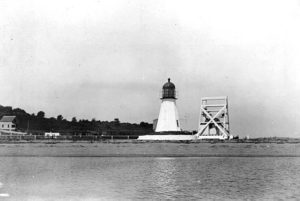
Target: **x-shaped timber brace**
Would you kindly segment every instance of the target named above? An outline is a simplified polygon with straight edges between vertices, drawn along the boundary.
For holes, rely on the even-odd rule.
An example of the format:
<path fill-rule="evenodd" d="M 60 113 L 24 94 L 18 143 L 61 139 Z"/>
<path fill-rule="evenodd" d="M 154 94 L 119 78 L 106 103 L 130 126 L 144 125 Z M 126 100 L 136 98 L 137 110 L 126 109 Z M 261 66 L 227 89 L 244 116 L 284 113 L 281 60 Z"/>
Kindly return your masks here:
<path fill-rule="evenodd" d="M 212 136 L 210 133 L 210 129 L 215 126 L 216 132 L 215 136 L 219 136 L 219 130 L 225 138 L 228 138 L 229 134 L 229 125 L 228 104 L 228 98 L 226 97 L 206 97 L 201 99 L 200 115 L 199 122 L 199 126 L 197 136 L 205 136 L 207 135 Z M 223 101 L 223 103 L 221 104 L 208 104 L 207 105 L 208 101 Z M 208 134 L 203 133 L 207 130 Z M 216 113 L 213 116 L 212 113 Z"/>

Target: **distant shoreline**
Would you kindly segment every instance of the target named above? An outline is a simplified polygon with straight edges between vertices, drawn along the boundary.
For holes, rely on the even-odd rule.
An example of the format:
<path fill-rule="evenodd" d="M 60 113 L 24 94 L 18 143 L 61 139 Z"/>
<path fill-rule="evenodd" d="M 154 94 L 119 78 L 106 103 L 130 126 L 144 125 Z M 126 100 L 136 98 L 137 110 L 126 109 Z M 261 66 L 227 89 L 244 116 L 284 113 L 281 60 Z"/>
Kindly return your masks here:
<path fill-rule="evenodd" d="M 75 143 L 73 144 L 80 143 L 110 143 L 114 144 L 123 143 L 188 143 L 186 144 L 193 143 L 209 143 L 213 144 L 218 143 L 255 143 L 253 144 L 262 143 L 287 144 L 296 144 L 300 143 L 300 138 L 282 138 L 272 137 L 270 138 L 263 138 L 243 139 L 223 140 L 192 140 L 188 141 L 182 140 L 184 141 L 178 140 L 171 141 L 165 140 L 160 141 L 158 140 L 154 141 L 148 140 L 142 140 L 144 141 L 133 139 L 95 139 L 91 138 L 90 140 L 82 139 L 84 140 L 70 140 L 54 139 L 48 138 L 50 139 L 25 140 L 19 140 L 18 138 L 6 139 L 1 139 L 0 137 L 0 144 L 39 144 L 37 143 L 46 144 L 54 144 L 61 143 L 59 144 L 68 143 Z"/>

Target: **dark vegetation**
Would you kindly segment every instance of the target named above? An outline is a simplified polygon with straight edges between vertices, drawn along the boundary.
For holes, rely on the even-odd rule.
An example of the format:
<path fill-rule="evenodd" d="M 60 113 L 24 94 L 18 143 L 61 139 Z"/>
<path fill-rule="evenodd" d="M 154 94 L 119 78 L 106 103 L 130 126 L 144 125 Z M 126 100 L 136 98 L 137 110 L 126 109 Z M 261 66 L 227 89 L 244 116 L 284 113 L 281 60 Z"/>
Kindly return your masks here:
<path fill-rule="evenodd" d="M 70 122 L 61 115 L 55 117 L 45 118 L 45 112 L 40 111 L 36 114 L 28 114 L 25 110 L 18 108 L 13 108 L 9 106 L 0 106 L 0 118 L 5 115 L 12 115 L 16 116 L 17 124 L 17 130 L 30 133 L 35 135 L 44 134 L 44 132 L 58 132 L 64 135 L 82 136 L 87 135 L 139 135 L 146 134 L 152 132 L 152 124 L 145 122 L 140 122 L 139 124 L 133 123 L 126 123 L 120 122 L 118 118 L 115 118 L 114 121 L 102 121 L 94 119 L 90 120 L 84 119 L 78 119 L 75 117 L 73 117 Z"/>

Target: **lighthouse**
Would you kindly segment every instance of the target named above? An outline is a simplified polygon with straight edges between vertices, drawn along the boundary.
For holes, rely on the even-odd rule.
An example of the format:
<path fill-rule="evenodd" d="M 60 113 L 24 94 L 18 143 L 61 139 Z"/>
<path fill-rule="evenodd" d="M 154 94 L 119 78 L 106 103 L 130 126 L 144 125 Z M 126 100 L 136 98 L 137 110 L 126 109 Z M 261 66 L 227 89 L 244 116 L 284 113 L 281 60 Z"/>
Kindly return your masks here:
<path fill-rule="evenodd" d="M 177 107 L 176 106 L 176 95 L 175 86 L 170 80 L 170 78 L 168 78 L 168 82 L 164 84 L 162 89 L 161 104 L 159 115 L 155 132 L 160 132 L 177 131 L 181 131 L 180 126 Z"/>

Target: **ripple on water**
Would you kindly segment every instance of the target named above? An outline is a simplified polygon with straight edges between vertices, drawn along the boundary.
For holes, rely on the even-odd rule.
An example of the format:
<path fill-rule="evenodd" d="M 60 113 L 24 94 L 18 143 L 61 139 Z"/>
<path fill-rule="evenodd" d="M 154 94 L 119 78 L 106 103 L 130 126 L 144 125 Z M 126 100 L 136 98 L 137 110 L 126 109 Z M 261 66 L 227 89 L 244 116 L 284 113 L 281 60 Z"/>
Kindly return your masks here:
<path fill-rule="evenodd" d="M 9 194 L 5 193 L 1 193 L 0 196 L 1 197 L 9 197 Z"/>
<path fill-rule="evenodd" d="M 9 194 L 5 193 L 0 193 L 0 197 L 9 197 Z M 0 182 L 0 188 L 4 187 L 3 186 L 3 183 Z"/>

